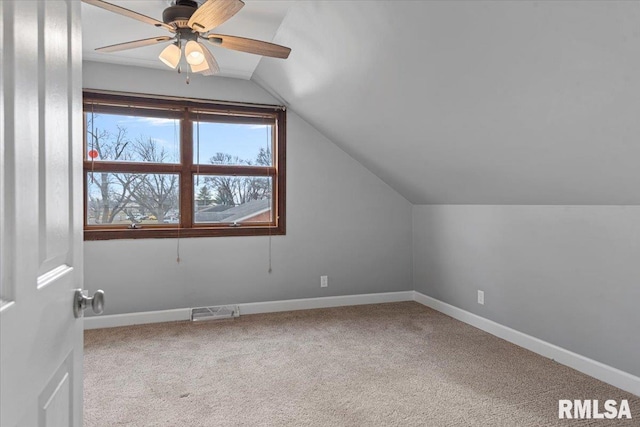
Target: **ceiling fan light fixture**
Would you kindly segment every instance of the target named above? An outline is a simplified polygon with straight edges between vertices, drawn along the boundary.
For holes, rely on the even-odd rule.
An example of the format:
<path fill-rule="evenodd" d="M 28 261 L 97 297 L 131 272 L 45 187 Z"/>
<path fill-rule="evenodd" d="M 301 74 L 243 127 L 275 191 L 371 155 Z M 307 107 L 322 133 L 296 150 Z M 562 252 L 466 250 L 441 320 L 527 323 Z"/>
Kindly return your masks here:
<path fill-rule="evenodd" d="M 205 63 L 207 62 L 202 61 L 204 62 L 198 65 L 190 65 L 191 71 L 194 73 L 198 73 L 203 72 L 208 70 L 208 64 Z"/>
<path fill-rule="evenodd" d="M 219 66 L 217 62 L 209 50 L 205 46 L 200 43 L 198 43 L 201 49 L 205 60 L 201 64 L 197 65 L 191 65 L 192 72 L 196 73 L 200 73 L 205 76 L 214 75 L 220 71 Z"/>
<path fill-rule="evenodd" d="M 168 66 L 175 69 L 178 65 L 180 61 L 181 55 L 181 51 L 180 47 L 176 44 L 172 43 L 165 48 L 159 55 L 159 59 Z"/>
<path fill-rule="evenodd" d="M 185 54 L 187 62 L 192 66 L 199 66 L 205 62 L 205 58 L 204 53 L 200 44 L 192 40 L 191 40 L 186 43 L 185 50 Z"/>
<path fill-rule="evenodd" d="M 203 62 L 199 64 L 195 65 L 190 65 L 192 73 L 202 73 L 206 75 L 210 75 L 213 70 L 210 70 L 210 66 L 206 60 L 203 60 Z"/>
<path fill-rule="evenodd" d="M 153 18 L 103 0 L 82 0 L 83 2 L 138 21 L 168 30 L 174 36 L 159 36 L 96 48 L 96 51 L 110 53 L 175 41 L 163 49 L 158 57 L 166 65 L 181 72 L 180 64 L 183 57 L 193 72 L 208 76 L 220 72 L 220 67 L 209 49 L 197 40 L 202 39 L 223 48 L 265 56 L 285 59 L 289 56 L 290 48 L 263 41 L 234 36 L 209 34 L 210 30 L 219 26 L 234 16 L 244 5 L 243 0 L 162 0 L 170 5 L 163 12 L 163 22 Z"/>

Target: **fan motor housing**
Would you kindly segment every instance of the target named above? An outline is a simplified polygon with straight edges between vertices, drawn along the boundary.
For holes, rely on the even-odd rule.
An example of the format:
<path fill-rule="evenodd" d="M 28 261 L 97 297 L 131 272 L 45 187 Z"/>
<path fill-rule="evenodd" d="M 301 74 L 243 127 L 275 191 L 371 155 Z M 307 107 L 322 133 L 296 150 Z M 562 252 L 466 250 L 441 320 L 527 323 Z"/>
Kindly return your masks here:
<path fill-rule="evenodd" d="M 188 21 L 193 14 L 197 9 L 198 5 L 195 1 L 187 0 L 183 0 L 178 2 L 175 6 L 171 6 L 167 8 L 163 12 L 163 19 L 164 23 L 169 24 L 179 21 Z"/>

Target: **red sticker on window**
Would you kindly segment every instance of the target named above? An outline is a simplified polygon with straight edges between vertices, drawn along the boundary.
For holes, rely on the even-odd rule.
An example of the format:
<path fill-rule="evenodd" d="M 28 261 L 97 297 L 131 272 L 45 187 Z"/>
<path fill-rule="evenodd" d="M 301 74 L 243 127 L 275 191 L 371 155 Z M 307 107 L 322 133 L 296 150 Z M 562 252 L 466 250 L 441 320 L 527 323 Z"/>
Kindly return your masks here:
<path fill-rule="evenodd" d="M 98 150 L 91 150 L 88 152 L 88 156 L 92 159 L 95 159 L 100 154 L 96 151 Z"/>

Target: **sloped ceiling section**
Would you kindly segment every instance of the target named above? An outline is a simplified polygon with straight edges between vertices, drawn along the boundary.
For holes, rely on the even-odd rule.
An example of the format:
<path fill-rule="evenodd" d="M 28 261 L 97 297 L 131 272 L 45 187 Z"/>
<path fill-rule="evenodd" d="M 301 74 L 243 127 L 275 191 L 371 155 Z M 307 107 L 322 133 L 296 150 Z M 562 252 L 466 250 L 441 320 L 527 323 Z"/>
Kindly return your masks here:
<path fill-rule="evenodd" d="M 293 3 L 273 41 L 293 48 L 288 61 L 262 59 L 252 79 L 279 97 L 304 118 L 415 204 L 640 204 L 640 2 L 524 2 L 308 1 Z"/>

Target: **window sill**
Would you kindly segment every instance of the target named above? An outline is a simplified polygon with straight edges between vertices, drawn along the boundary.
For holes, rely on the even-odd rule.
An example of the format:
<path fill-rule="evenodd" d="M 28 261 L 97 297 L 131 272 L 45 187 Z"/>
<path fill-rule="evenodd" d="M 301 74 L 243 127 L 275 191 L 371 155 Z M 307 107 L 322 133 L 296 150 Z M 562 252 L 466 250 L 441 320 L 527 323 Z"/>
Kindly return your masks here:
<path fill-rule="evenodd" d="M 285 235 L 285 228 L 283 224 L 278 227 L 260 227 L 248 226 L 229 227 L 189 228 L 164 228 L 116 229 L 84 229 L 84 241 L 128 239 L 181 238 L 206 237 L 256 236 Z"/>

